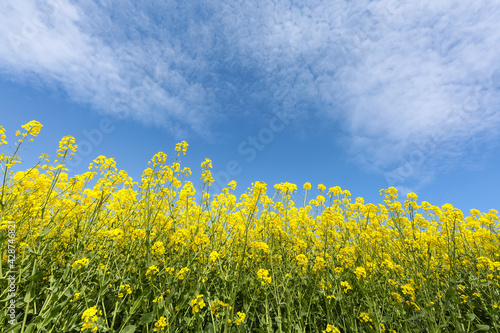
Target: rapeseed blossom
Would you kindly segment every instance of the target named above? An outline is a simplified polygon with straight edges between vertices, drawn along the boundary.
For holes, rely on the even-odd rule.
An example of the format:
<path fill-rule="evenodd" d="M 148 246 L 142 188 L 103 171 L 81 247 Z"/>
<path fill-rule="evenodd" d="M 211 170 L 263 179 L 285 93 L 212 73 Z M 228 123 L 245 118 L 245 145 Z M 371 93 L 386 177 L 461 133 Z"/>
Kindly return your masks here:
<path fill-rule="evenodd" d="M 218 252 L 217 251 L 213 251 L 211 252 L 209 257 L 211 262 L 215 262 L 219 257 L 220 256 Z"/>
<path fill-rule="evenodd" d="M 190 302 L 192 309 L 192 313 L 195 314 L 197 313 L 206 306 L 206 304 L 203 299 L 204 295 L 200 294 L 194 299 Z"/>
<path fill-rule="evenodd" d="M 238 318 L 235 320 L 235 324 L 238 326 L 242 323 L 243 323 L 246 317 L 246 314 L 242 312 L 237 312 L 237 314 Z"/>
<path fill-rule="evenodd" d="M 373 320 L 371 319 L 369 314 L 364 312 L 361 312 L 359 316 L 361 321 L 364 322 L 373 322 Z"/>
<path fill-rule="evenodd" d="M 38 315 L 58 313 L 58 317 L 50 323 L 52 330 L 65 331 L 64 323 L 79 317 L 83 310 L 81 327 L 83 331 L 147 330 L 152 331 L 195 331 L 210 324 L 217 331 L 231 330 L 234 323 L 244 332 L 260 326 L 267 330 L 291 331 L 297 325 L 307 331 L 344 332 L 361 323 L 372 331 L 416 331 L 425 323 L 433 331 L 445 326 L 454 331 L 457 324 L 442 314 L 456 314 L 458 318 L 474 318 L 474 325 L 487 325 L 494 331 L 500 328 L 493 319 L 500 315 L 498 292 L 500 288 L 499 220 L 497 210 L 482 212 L 472 209 L 469 217 L 449 203 L 440 207 L 419 201 L 416 193 L 409 193 L 403 202 L 398 201 L 398 191 L 393 186 L 382 190 L 383 204 L 369 204 L 361 197 L 351 200 L 349 191 L 320 184 L 316 195 L 307 199 L 312 184 L 304 183 L 304 202 L 294 203 L 297 185 L 285 182 L 272 186 L 256 181 L 238 198 L 232 194 L 238 184 L 231 180 L 218 194 L 210 191 L 212 161 L 200 161 L 202 182 L 189 180 L 191 169 L 183 166 L 181 159 L 189 145 L 184 141 L 176 145 L 173 160 L 169 165 L 166 153 L 155 154 L 139 179 L 132 179 L 111 157 L 97 156 L 82 175 L 69 175 L 65 169 L 66 158 L 77 149 L 73 137 L 61 139 L 57 160 L 52 161 L 43 153 L 37 166 L 12 172 L 12 166 L 22 162 L 20 156 L 0 156 L 5 183 L 0 194 L 0 233 L 6 235 L 15 226 L 16 248 L 2 251 L 4 268 L 14 253 L 26 264 L 37 268 L 37 273 L 27 282 L 17 286 L 29 302 L 29 308 L 42 310 L 23 316 L 41 326 Z M 41 123 L 29 122 L 17 133 L 18 145 L 40 133 Z M 4 128 L 0 127 L 0 145 L 8 143 Z M 291 304 L 293 311 L 284 311 L 284 303 Z M 98 304 L 102 312 L 96 306 L 85 310 L 85 304 Z M 370 295 L 369 303 L 358 302 Z M 46 285 L 57 294 L 47 293 Z M 51 299 L 61 293 L 62 300 Z"/>
<path fill-rule="evenodd" d="M 121 291 L 118 296 L 121 298 L 125 296 L 127 294 L 132 294 L 132 290 L 130 286 L 131 285 L 126 284 L 124 285 L 120 285 L 120 289 Z"/>
<path fill-rule="evenodd" d="M 82 326 L 81 331 L 84 331 L 88 329 L 92 332 L 96 332 L 98 329 L 97 323 L 98 319 L 98 314 L 102 315 L 102 311 L 99 311 L 96 306 L 86 309 L 80 318 L 85 322 Z"/>
<path fill-rule="evenodd" d="M 153 244 L 152 249 L 153 254 L 154 254 L 158 256 L 162 256 L 164 255 L 166 250 L 164 245 L 162 241 L 157 241 Z"/>
<path fill-rule="evenodd" d="M 153 331 L 156 332 L 164 331 L 165 329 L 169 324 L 164 316 L 161 316 L 158 321 L 154 324 L 155 327 Z"/>
<path fill-rule="evenodd" d="M 149 267 L 146 273 L 146 277 L 147 276 L 149 280 L 151 280 L 153 275 L 156 275 L 159 271 L 158 267 L 155 265 L 153 265 Z"/>
<path fill-rule="evenodd" d="M 86 266 L 89 264 L 89 259 L 87 258 L 81 258 L 83 259 L 77 260 L 72 264 L 72 268 L 76 269 L 80 269 L 81 267 Z"/>
<path fill-rule="evenodd" d="M 184 279 L 186 275 L 189 270 L 189 268 L 185 267 L 183 268 L 178 272 L 177 273 L 176 277 L 181 280 L 183 280 Z"/>
<path fill-rule="evenodd" d="M 3 126 L 0 126 L 0 146 L 4 144 L 5 144 L 9 143 L 5 140 L 6 138 L 5 130 Z"/>
<path fill-rule="evenodd" d="M 340 331 L 336 326 L 328 324 L 326 329 L 321 332 L 324 333 L 330 333 L 328 332 L 335 333 L 341 333 Z"/>
<path fill-rule="evenodd" d="M 349 290 L 353 289 L 352 288 L 350 284 L 346 281 L 341 281 L 341 283 L 340 283 L 343 288 L 343 289 L 346 294 L 348 291 Z"/>
<path fill-rule="evenodd" d="M 361 267 L 357 267 L 355 270 L 355 273 L 358 280 L 364 278 L 366 278 L 366 272 L 365 268 Z"/>
<path fill-rule="evenodd" d="M 217 298 L 211 303 L 210 308 L 211 313 L 216 315 L 217 319 L 220 315 L 220 311 L 223 307 L 227 307 L 229 305 L 219 300 L 219 298 Z"/>
<path fill-rule="evenodd" d="M 257 278 L 261 281 L 261 285 L 263 286 L 267 284 L 271 284 L 272 283 L 272 279 L 269 275 L 269 271 L 265 269 L 259 269 L 257 272 Z"/>

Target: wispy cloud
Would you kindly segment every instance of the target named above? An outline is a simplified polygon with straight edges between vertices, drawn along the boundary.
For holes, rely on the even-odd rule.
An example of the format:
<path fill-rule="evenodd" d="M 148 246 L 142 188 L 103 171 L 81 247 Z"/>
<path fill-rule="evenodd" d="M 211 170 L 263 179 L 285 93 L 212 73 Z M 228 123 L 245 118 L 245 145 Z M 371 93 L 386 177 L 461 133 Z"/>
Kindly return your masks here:
<path fill-rule="evenodd" d="M 203 70 L 203 63 L 195 59 L 196 55 L 184 53 L 178 39 L 172 42 L 167 39 L 150 37 L 140 32 L 143 18 L 147 24 L 147 16 L 131 7 L 133 11 L 125 14 L 136 19 L 137 26 L 119 29 L 134 21 L 123 22 L 129 17 L 114 17 L 103 7 L 90 2 L 81 7 L 64 0 L 26 2 L 8 1 L 0 3 L 0 43 L 5 46 L 0 50 L 0 70 L 14 79 L 28 79 L 58 86 L 67 92 L 72 99 L 87 104 L 103 112 L 121 117 L 131 117 L 146 123 L 163 127 L 180 136 L 192 131 L 203 134 L 209 121 L 207 106 L 209 99 L 203 85 L 191 79 L 193 69 Z"/>
<path fill-rule="evenodd" d="M 15 78 L 35 78 L 58 85 L 78 102 L 87 103 L 104 112 L 136 119 L 163 127 L 181 136 L 191 132 L 208 135 L 210 123 L 237 115 L 265 117 L 274 111 L 290 111 L 297 119 L 296 125 L 330 122 L 343 130 L 339 140 L 356 163 L 375 172 L 387 174 L 395 179 L 419 178 L 421 182 L 430 179 L 436 169 L 451 167 L 473 148 L 498 139 L 500 124 L 500 66 L 500 25 L 496 19 L 500 14 L 500 4 L 492 1 L 396 1 L 390 0 L 350 2 L 344 0 L 295 2 L 277 0 L 273 2 L 256 0 L 237 3 L 232 1 L 190 2 L 179 6 L 174 2 L 153 1 L 146 4 L 125 1 L 118 4 L 107 0 L 85 1 L 78 4 L 62 0 L 31 2 L 4 1 L 0 6 L 0 43 L 7 46 L 0 49 L 0 72 Z"/>
<path fill-rule="evenodd" d="M 498 127 L 500 123 L 498 78 L 500 51 L 496 46 L 500 41 L 500 25 L 495 18 L 500 14 L 500 5 L 492 2 L 455 2 L 409 1 L 400 3 L 392 1 L 334 2 L 314 1 L 296 5 L 283 0 L 263 5 L 261 1 L 249 1 L 240 7 L 226 7 L 221 15 L 233 32 L 232 39 L 248 59 L 245 63 L 255 64 L 268 73 L 268 83 L 274 94 L 277 108 L 290 109 L 300 116 L 311 116 L 311 110 L 316 118 L 324 122 L 325 117 L 341 123 L 344 130 L 342 141 L 355 161 L 378 173 L 390 173 L 406 163 L 415 149 L 424 155 L 425 163 L 412 163 L 413 170 L 404 177 L 428 178 L 430 171 L 456 164 L 470 148 L 471 137 L 483 142 L 498 140 Z M 313 110 L 299 108 L 308 102 L 314 106 Z M 432 150 L 425 147 L 427 141 L 433 141 Z"/>

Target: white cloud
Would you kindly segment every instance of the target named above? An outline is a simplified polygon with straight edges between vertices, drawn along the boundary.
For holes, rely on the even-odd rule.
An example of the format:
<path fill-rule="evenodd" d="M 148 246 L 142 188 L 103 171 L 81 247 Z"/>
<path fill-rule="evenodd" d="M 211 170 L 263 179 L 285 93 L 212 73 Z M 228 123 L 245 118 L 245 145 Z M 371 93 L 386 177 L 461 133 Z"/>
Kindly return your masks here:
<path fill-rule="evenodd" d="M 403 178 L 417 177 L 426 181 L 440 168 L 448 168 L 456 164 L 471 147 L 470 141 L 485 143 L 498 139 L 500 126 L 499 95 L 500 24 L 497 19 L 500 14 L 500 3 L 493 1 L 402 1 L 388 0 L 351 2 L 314 0 L 301 3 L 279 0 L 273 2 L 257 0 L 238 3 L 233 1 L 189 2 L 179 7 L 173 2 L 154 1 L 145 5 L 133 2 L 81 1 L 78 6 L 65 0 L 52 0 L 54 10 L 41 2 L 4 1 L 0 5 L 0 44 L 11 46 L 0 48 L 0 71 L 17 79 L 38 77 L 43 81 L 61 85 L 73 99 L 109 113 L 130 117 L 161 126 L 181 136 L 192 131 L 206 135 L 209 122 L 231 114 L 232 110 L 254 116 L 252 103 L 263 104 L 270 110 L 292 111 L 299 119 L 299 124 L 330 121 L 340 123 L 345 131 L 341 141 L 356 162 L 374 172 L 396 174 L 401 166 L 410 171 Z M 412 154 L 424 155 L 417 164 Z M 424 143 L 432 141 L 432 150 Z"/>
<path fill-rule="evenodd" d="M 196 82 L 189 82 L 182 70 L 170 70 L 171 65 L 194 61 L 165 41 L 145 38 L 133 41 L 120 41 L 120 35 L 104 12 L 90 2 L 85 9 L 92 12 L 92 16 L 87 15 L 80 7 L 64 0 L 50 1 L 8 1 L 0 3 L 0 44 L 5 46 L 0 49 L 0 71 L 18 80 L 38 78 L 41 82 L 59 85 L 76 101 L 87 104 L 103 112 L 121 117 L 131 117 L 147 123 L 166 128 L 181 137 L 189 131 L 205 134 L 208 121 L 204 104 L 207 98 L 203 86 Z"/>
<path fill-rule="evenodd" d="M 497 140 L 500 117 L 498 111 L 498 88 L 491 84 L 490 76 L 499 68 L 500 50 L 496 47 L 500 42 L 500 24 L 496 18 L 500 13 L 500 4 L 494 2 L 408 1 L 401 3 L 383 0 L 379 1 L 345 2 L 310 1 L 304 4 L 293 4 L 287 1 L 276 1 L 260 7 L 261 1 L 250 1 L 226 11 L 223 15 L 231 29 L 232 42 L 240 48 L 250 64 L 256 63 L 269 74 L 270 85 L 275 91 L 275 102 L 285 109 L 294 109 L 301 116 L 303 111 L 296 107 L 299 101 L 313 101 L 320 112 L 320 121 L 327 117 L 342 122 L 345 132 L 344 143 L 355 160 L 370 169 L 379 173 L 390 172 L 405 164 L 421 141 L 435 140 L 433 151 L 422 151 L 426 159 L 405 176 L 427 178 L 431 167 L 445 168 L 456 164 L 460 157 L 466 153 L 472 137 L 481 137 L 483 142 Z M 472 101 L 476 104 L 464 112 L 464 106 Z"/>

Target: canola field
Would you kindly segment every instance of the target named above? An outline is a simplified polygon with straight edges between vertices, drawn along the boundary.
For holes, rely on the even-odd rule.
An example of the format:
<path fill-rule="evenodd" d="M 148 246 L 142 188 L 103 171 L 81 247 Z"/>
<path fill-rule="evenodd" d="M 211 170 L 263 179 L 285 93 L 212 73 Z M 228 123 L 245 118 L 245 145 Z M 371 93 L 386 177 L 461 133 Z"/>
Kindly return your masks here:
<path fill-rule="evenodd" d="M 233 194 L 237 184 L 233 180 L 219 193 L 212 193 L 211 160 L 201 162 L 201 170 L 192 171 L 180 163 L 188 148 L 187 142 L 177 143 L 169 157 L 161 152 L 154 156 L 140 178 L 135 180 L 117 167 L 113 158 L 98 156 L 83 174 L 69 176 L 66 164 L 77 148 L 73 137 L 63 137 L 52 159 L 43 153 L 35 166 L 22 165 L 22 149 L 39 134 L 42 124 L 32 120 L 13 135 L 0 126 L 0 218 L 1 258 L 0 332 L 389 332 L 500 332 L 500 244 L 498 211 L 481 212 L 473 209 L 466 215 L 448 203 L 440 207 L 420 201 L 413 192 L 400 199 L 395 188 L 381 189 L 384 204 L 370 204 L 341 188 L 283 183 L 272 186 L 257 181 L 238 198 Z M 304 200 L 294 202 L 299 193 Z"/>

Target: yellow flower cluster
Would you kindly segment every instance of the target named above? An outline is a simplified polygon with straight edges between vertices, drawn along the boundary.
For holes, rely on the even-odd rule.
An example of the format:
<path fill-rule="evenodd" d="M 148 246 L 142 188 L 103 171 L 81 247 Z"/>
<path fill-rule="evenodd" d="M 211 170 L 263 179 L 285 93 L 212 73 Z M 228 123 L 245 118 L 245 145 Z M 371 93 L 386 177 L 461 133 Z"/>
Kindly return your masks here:
<path fill-rule="evenodd" d="M 97 323 L 98 319 L 98 312 L 101 316 L 103 311 L 99 311 L 96 306 L 86 309 L 80 318 L 84 321 L 84 322 L 82 326 L 81 331 L 84 331 L 88 329 L 92 332 L 96 332 L 98 329 Z"/>
<path fill-rule="evenodd" d="M 7 144 L 8 142 L 6 140 L 5 128 L 2 126 L 0 126 L 0 146 L 4 144 Z"/>
<path fill-rule="evenodd" d="M 346 293 L 353 288 L 351 286 L 349 283 L 350 282 L 345 281 L 341 281 L 341 286 L 342 286 L 345 293 Z"/>
<path fill-rule="evenodd" d="M 89 259 L 87 258 L 82 258 L 82 259 L 74 261 L 72 265 L 72 268 L 76 269 L 80 269 L 81 267 L 86 266 L 89 264 Z"/>
<path fill-rule="evenodd" d="M 356 276 L 358 280 L 364 278 L 366 278 L 366 272 L 365 268 L 361 267 L 357 267 L 354 272 L 355 272 Z"/>
<path fill-rule="evenodd" d="M 181 280 L 183 280 L 188 272 L 189 270 L 189 268 L 185 267 L 183 268 L 178 272 L 177 271 L 176 277 Z"/>
<path fill-rule="evenodd" d="M 363 198 L 352 199 L 349 191 L 319 184 L 316 191 L 310 183 L 303 184 L 304 202 L 296 205 L 297 185 L 283 182 L 269 188 L 265 182 L 255 182 L 238 198 L 232 193 L 238 184 L 231 180 L 220 193 L 212 193 L 212 160 L 201 161 L 201 181 L 188 181 L 191 170 L 182 166 L 180 159 L 189 145 L 184 141 L 176 145 L 177 158 L 170 164 L 165 153 L 155 154 L 140 178 L 135 180 L 118 167 L 114 159 L 103 156 L 96 157 L 84 174 L 69 175 L 64 164 L 65 158 L 77 149 L 73 137 L 62 138 L 57 152 L 60 161 L 51 163 L 47 155 L 41 154 L 39 164 L 25 170 L 12 171 L 12 165 L 21 163 L 21 157 L 0 155 L 0 164 L 5 180 L 0 196 L 0 233 L 5 234 L 15 221 L 19 257 L 34 262 L 43 274 L 43 284 L 64 277 L 63 285 L 72 284 L 66 293 L 75 312 L 83 311 L 83 301 L 92 302 L 91 295 L 103 295 L 96 304 L 103 304 L 102 312 L 113 313 L 106 306 L 117 306 L 117 316 L 128 316 L 122 308 L 133 309 L 135 304 L 149 304 L 153 309 L 147 313 L 176 318 L 171 331 L 191 331 L 196 320 L 204 327 L 209 316 L 200 316 L 207 303 L 218 327 L 236 323 L 242 331 L 255 326 L 261 310 L 268 306 L 270 313 L 284 313 L 280 307 L 285 298 L 299 307 L 313 300 L 319 315 L 317 331 L 326 326 L 325 332 L 348 331 L 339 321 L 327 326 L 327 319 L 352 315 L 346 322 L 362 321 L 369 324 L 383 317 L 386 331 L 413 331 L 419 328 L 417 320 L 400 320 L 392 315 L 418 312 L 417 318 L 424 318 L 427 312 L 474 314 L 474 324 L 487 324 L 497 329 L 487 318 L 500 315 L 498 292 L 500 288 L 500 225 L 497 209 L 483 212 L 473 209 L 468 215 L 448 204 L 439 207 L 418 199 L 416 193 L 409 193 L 403 202 L 398 201 L 398 190 L 393 187 L 381 190 L 382 204 L 365 203 Z M 105 319 L 100 322 L 95 307 L 85 311 L 84 329 L 97 330 L 97 322 L 107 331 L 116 331 L 121 323 Z M 373 291 L 373 306 L 369 307 L 370 315 L 359 310 L 343 311 Z M 26 138 L 37 136 L 42 126 L 34 121 L 23 126 L 18 145 Z M 287 325 L 297 319 L 292 316 L 269 325 L 269 330 L 288 331 Z M 142 317 L 141 330 L 152 330 L 154 315 Z M 51 306 L 42 293 L 37 293 L 35 307 Z M 169 330 L 164 316 L 155 323 L 155 330 Z M 435 316 L 431 325 L 446 327 L 445 316 Z M 8 143 L 5 129 L 0 126 L 0 145 Z M 251 317 L 239 312 L 234 316 L 236 309 L 255 310 Z M 5 265 L 10 255 L 4 250 L 1 255 Z M 115 292 L 103 294 L 101 288 L 117 290 L 118 298 Z M 173 291 L 168 297 L 159 294 L 167 288 Z M 167 305 L 173 298 L 182 300 L 173 306 Z M 197 317 L 177 320 L 183 313 L 192 317 Z M 126 296 L 145 297 L 143 302 Z M 295 312 L 312 313 L 303 307 Z"/>
<path fill-rule="evenodd" d="M 192 313 L 195 314 L 197 313 L 206 306 L 206 304 L 203 299 L 204 295 L 200 294 L 194 299 L 190 301 L 190 304 L 192 308 Z"/>
<path fill-rule="evenodd" d="M 182 143 L 177 143 L 175 148 L 175 152 L 176 151 L 183 154 L 184 156 L 186 153 L 188 145 L 189 146 L 187 142 L 185 141 L 180 142 Z"/>
<path fill-rule="evenodd" d="M 168 322 L 167 322 L 165 317 L 161 316 L 158 321 L 154 324 L 155 327 L 153 331 L 155 332 L 164 331 L 165 329 L 169 324 Z"/>
<path fill-rule="evenodd" d="M 161 241 L 156 241 L 152 247 L 152 253 L 158 256 L 162 256 L 164 255 L 166 250 L 165 249 L 164 243 Z"/>
<path fill-rule="evenodd" d="M 317 256 L 315 260 L 313 268 L 313 272 L 315 273 L 319 271 L 321 271 L 326 267 L 326 263 L 325 259 L 321 256 Z"/>
<path fill-rule="evenodd" d="M 70 301 L 70 303 L 73 302 L 78 301 L 81 297 L 81 293 L 75 293 L 73 297 Z"/>
<path fill-rule="evenodd" d="M 364 312 L 361 312 L 359 316 L 361 321 L 364 322 L 373 322 L 373 320 L 371 319 L 369 314 Z"/>
<path fill-rule="evenodd" d="M 265 269 L 259 269 L 257 272 L 257 278 L 261 281 L 261 285 L 263 286 L 267 284 L 271 284 L 272 283 L 272 279 L 269 275 L 269 271 Z"/>
<path fill-rule="evenodd" d="M 341 333 L 339 329 L 334 325 L 332 325 L 328 324 L 326 329 L 321 332 L 324 333 L 330 333 L 328 332 L 335 333 Z"/>
<path fill-rule="evenodd" d="M 407 295 L 411 297 L 411 299 L 415 299 L 415 288 L 410 284 L 406 284 L 401 287 L 403 294 Z"/>
<path fill-rule="evenodd" d="M 151 280 L 153 275 L 156 275 L 159 271 L 158 267 L 155 265 L 153 265 L 149 267 L 146 273 L 146 277 L 147 276 L 149 280 Z"/>
<path fill-rule="evenodd" d="M 131 285 L 126 284 L 124 285 L 120 285 L 120 290 L 121 290 L 118 296 L 119 298 L 123 298 L 126 294 L 132 294 L 132 290 L 130 286 Z"/>
<path fill-rule="evenodd" d="M 74 137 L 68 136 L 66 136 L 61 139 L 59 143 L 59 148 L 57 151 L 57 155 L 58 157 L 62 157 L 66 155 L 66 154 L 70 155 L 74 155 L 78 147 L 79 146 L 75 145 L 75 141 Z"/>
<path fill-rule="evenodd" d="M 238 318 L 235 320 L 235 324 L 238 326 L 242 323 L 243 323 L 246 317 L 246 314 L 242 312 L 237 312 L 237 314 Z"/>
<path fill-rule="evenodd" d="M 226 307 L 229 305 L 219 300 L 219 298 L 217 298 L 211 303 L 210 308 L 211 313 L 216 315 L 217 319 L 220 315 L 221 306 L 222 307 Z"/>
<path fill-rule="evenodd" d="M 219 257 L 220 255 L 217 251 L 213 251 L 211 252 L 209 257 L 211 262 L 215 262 Z"/>

